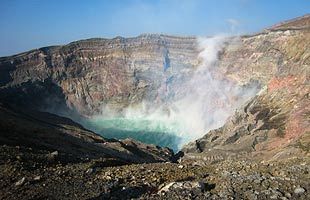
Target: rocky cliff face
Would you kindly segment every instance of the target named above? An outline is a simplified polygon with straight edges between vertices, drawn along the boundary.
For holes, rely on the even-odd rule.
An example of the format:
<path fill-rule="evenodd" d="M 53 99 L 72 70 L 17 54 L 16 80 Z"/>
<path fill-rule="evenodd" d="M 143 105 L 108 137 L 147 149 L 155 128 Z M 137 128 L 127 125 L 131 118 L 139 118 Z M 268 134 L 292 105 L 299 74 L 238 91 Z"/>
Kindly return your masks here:
<path fill-rule="evenodd" d="M 177 73 L 182 77 L 182 71 L 185 71 L 197 64 L 196 56 L 197 54 L 195 38 L 186 38 L 161 35 L 152 35 L 150 34 L 128 39 L 119 37 L 112 39 L 92 39 L 74 42 L 64 46 L 48 47 L 35 50 L 14 56 L 10 57 L 1 58 L 0 63 L 1 75 L 0 80 L 0 84 L 3 96 L 11 100 L 16 98 L 16 93 L 22 96 L 31 96 L 30 99 L 42 98 L 36 102 L 38 106 L 44 109 L 52 105 L 66 107 L 82 115 L 87 116 L 99 113 L 102 105 L 107 104 L 121 109 L 121 108 L 140 101 L 142 98 L 155 99 L 159 95 L 158 90 L 167 79 Z M 30 89 L 37 86 L 35 95 Z M 34 103 L 30 100 L 24 104 Z M 17 90 L 10 94 L 11 89 Z"/>
<path fill-rule="evenodd" d="M 234 114 L 223 127 L 209 132 L 202 138 L 184 147 L 183 151 L 187 153 L 187 158 L 193 158 L 198 157 L 210 162 L 231 157 L 237 157 L 241 155 L 246 155 L 250 158 L 271 159 L 283 158 L 301 153 L 309 153 L 309 104 L 310 106 L 309 95 L 310 33 L 309 25 L 310 17 L 306 16 L 275 26 L 261 33 L 251 36 L 242 36 L 237 44 L 228 46 L 221 55 L 219 67 L 220 74 L 241 83 L 245 83 L 251 80 L 257 80 L 263 85 L 263 89 L 250 101 L 239 109 Z"/>

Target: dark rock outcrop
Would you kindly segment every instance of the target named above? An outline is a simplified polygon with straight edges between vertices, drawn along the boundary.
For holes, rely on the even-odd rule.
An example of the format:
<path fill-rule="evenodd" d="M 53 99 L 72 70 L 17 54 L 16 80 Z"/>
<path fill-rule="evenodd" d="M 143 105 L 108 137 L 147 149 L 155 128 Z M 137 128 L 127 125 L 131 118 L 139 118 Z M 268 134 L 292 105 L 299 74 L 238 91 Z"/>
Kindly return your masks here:
<path fill-rule="evenodd" d="M 0 104 L 0 145 L 19 146 L 23 148 L 30 148 L 35 152 L 45 151 L 51 153 L 46 157 L 46 161 L 53 161 L 57 160 L 64 163 L 71 162 L 81 162 L 93 159 L 106 159 L 107 166 L 112 165 L 138 163 L 161 162 L 169 161 L 173 158 L 173 153 L 170 149 L 157 147 L 150 145 L 143 144 L 139 142 L 128 140 L 121 141 L 109 139 L 105 139 L 98 135 L 84 128 L 80 125 L 67 118 L 44 112 L 27 109 L 16 109 L 6 105 Z"/>

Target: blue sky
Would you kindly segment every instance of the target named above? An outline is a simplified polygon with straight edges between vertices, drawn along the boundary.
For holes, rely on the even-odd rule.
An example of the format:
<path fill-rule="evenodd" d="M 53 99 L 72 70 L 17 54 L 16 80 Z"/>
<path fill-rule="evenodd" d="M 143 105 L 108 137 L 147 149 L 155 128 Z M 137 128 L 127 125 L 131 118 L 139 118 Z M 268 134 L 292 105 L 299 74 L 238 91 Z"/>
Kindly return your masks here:
<path fill-rule="evenodd" d="M 275 23 L 310 13 L 310 0 L 87 0 L 0 0 L 0 56 L 5 56 L 44 46 L 60 44 L 65 44 L 76 40 L 95 37 L 99 37 L 112 38 L 116 36 L 126 36 L 124 37 L 136 36 L 142 33 L 163 33 L 177 35 L 212 35 L 220 33 L 247 33 L 256 32 Z"/>

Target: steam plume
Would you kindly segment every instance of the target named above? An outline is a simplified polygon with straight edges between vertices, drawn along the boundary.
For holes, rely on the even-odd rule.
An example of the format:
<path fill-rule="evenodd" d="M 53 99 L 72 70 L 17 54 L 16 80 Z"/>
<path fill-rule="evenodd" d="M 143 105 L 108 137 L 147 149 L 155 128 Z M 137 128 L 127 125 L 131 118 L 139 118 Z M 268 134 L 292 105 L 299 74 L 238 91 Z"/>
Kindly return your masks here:
<path fill-rule="evenodd" d="M 110 117 L 96 116 L 92 119 L 93 124 L 98 128 L 115 128 L 129 131 L 130 137 L 137 138 L 137 134 L 144 137 L 139 139 L 145 142 L 156 143 L 163 146 L 167 145 L 176 150 L 186 143 L 192 141 L 201 137 L 210 130 L 222 126 L 235 109 L 251 97 L 254 96 L 258 89 L 256 85 L 249 87 L 238 86 L 237 84 L 224 78 L 221 74 L 217 74 L 216 68 L 218 63 L 218 58 L 220 51 L 233 39 L 223 36 L 218 36 L 210 38 L 197 38 L 200 51 L 199 57 L 200 63 L 198 67 L 194 69 L 194 73 L 190 74 L 190 78 L 178 85 L 178 88 L 170 88 L 165 95 L 169 96 L 169 92 L 175 92 L 174 97 L 162 102 L 155 107 L 152 107 L 153 103 L 145 100 L 138 106 L 132 107 L 128 107 L 120 116 L 112 110 L 105 108 L 103 113 L 110 113 Z M 158 138 L 149 135 L 147 134 L 158 134 Z M 113 125 L 113 119 L 119 122 Z M 165 83 L 168 88 L 170 87 L 168 83 Z M 109 120 L 110 125 L 105 124 Z M 154 141 L 149 141 L 150 137 Z M 104 129 L 108 132 L 110 129 Z"/>

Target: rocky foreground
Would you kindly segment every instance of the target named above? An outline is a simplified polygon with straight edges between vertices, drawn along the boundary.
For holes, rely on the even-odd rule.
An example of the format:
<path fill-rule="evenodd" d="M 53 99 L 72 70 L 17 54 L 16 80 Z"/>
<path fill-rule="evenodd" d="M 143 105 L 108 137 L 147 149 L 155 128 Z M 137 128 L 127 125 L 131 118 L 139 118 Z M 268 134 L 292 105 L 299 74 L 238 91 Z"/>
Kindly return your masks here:
<path fill-rule="evenodd" d="M 2 144 L 1 148 L 0 179 L 0 195 L 1 199 L 254 199 L 310 199 L 310 161 L 309 157 L 303 158 L 294 158 L 273 162 L 258 162 L 247 160 L 227 160 L 206 165 L 198 162 L 135 164 L 110 167 L 106 167 L 107 162 L 102 159 L 95 159 L 87 161 L 74 163 L 67 163 L 62 159 L 58 152 L 38 151 L 17 146 L 13 148 Z"/>

